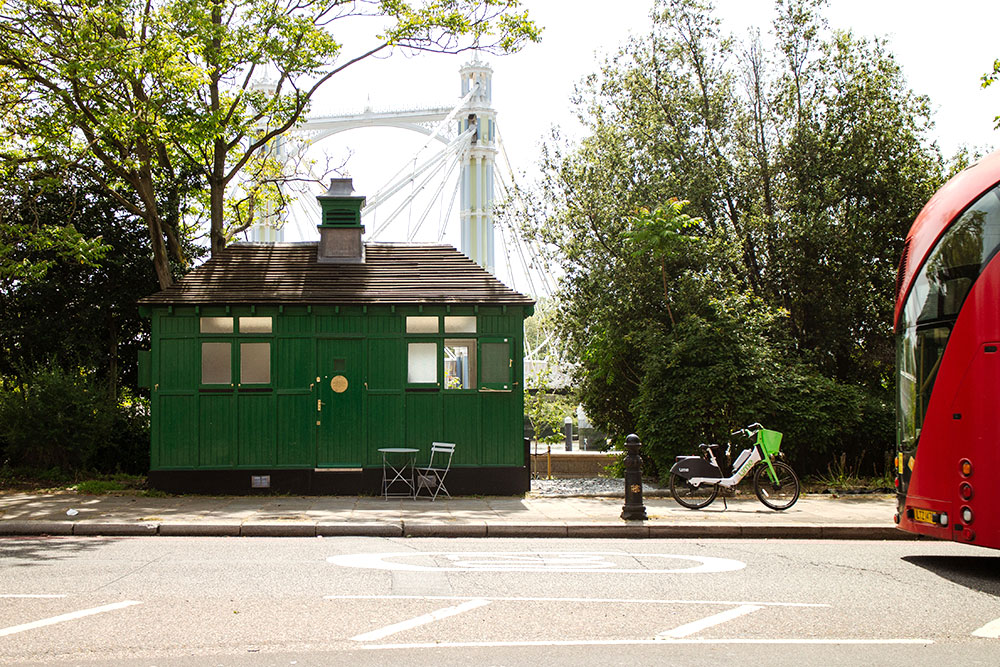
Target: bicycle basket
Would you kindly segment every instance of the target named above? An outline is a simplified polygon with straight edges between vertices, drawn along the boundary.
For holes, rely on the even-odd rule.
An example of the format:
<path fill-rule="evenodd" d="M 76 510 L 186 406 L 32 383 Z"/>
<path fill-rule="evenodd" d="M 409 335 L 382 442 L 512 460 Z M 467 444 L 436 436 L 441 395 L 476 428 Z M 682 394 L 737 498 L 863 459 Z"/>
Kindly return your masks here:
<path fill-rule="evenodd" d="M 782 433 L 773 430 L 761 429 L 758 433 L 757 443 L 761 445 L 765 453 L 769 456 L 774 456 L 778 454 L 782 437 Z"/>

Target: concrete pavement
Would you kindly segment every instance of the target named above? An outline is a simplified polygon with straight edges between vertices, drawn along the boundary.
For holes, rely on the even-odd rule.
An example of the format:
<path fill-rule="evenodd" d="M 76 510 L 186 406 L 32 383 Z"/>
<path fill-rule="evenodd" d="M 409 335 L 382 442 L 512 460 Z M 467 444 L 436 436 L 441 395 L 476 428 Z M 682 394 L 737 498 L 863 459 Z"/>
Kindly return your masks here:
<path fill-rule="evenodd" d="M 872 539 L 910 539 L 914 536 L 896 530 L 892 519 L 896 503 L 891 495 L 840 496 L 804 494 L 791 509 L 781 512 L 771 511 L 752 497 L 730 500 L 727 510 L 720 498 L 707 509 L 694 511 L 681 508 L 670 497 L 646 497 L 647 521 L 623 521 L 620 516 L 624 499 L 601 497 L 459 497 L 434 501 L 375 497 L 285 496 L 214 497 L 206 496 L 147 497 L 128 495 L 89 496 L 69 492 L 52 494 L 0 493 L 0 535 L 56 535 L 267 536 L 526 537 L 610 537 Z"/>

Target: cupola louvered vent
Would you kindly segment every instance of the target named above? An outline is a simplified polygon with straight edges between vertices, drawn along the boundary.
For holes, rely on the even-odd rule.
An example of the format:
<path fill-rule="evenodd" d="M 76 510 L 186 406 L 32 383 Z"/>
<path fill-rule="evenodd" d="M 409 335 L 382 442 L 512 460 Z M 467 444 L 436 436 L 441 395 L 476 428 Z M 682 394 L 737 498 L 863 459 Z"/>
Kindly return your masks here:
<path fill-rule="evenodd" d="M 364 247 L 361 240 L 364 229 L 361 223 L 361 210 L 365 202 L 365 197 L 354 195 L 352 179 L 333 179 L 327 192 L 317 197 L 321 210 L 321 219 L 318 228 L 320 235 L 318 254 L 318 262 L 341 263 L 359 263 L 364 261 Z"/>

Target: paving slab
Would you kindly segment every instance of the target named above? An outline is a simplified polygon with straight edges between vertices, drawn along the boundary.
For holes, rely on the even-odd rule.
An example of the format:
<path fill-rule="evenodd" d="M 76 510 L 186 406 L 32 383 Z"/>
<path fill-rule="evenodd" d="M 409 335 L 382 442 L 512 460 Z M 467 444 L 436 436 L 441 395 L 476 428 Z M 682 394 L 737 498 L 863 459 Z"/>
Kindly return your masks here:
<path fill-rule="evenodd" d="M 726 538 L 747 537 L 818 539 L 913 539 L 892 525 L 895 501 L 892 495 L 837 497 L 830 495 L 803 495 L 795 506 L 783 512 L 770 511 L 754 499 L 738 498 L 697 511 L 681 508 L 671 498 L 653 497 L 645 499 L 648 520 L 628 523 L 620 518 L 624 499 L 612 497 L 557 497 L 528 494 L 523 497 L 470 497 L 440 498 L 435 501 L 373 497 L 318 496 L 268 497 L 185 496 L 150 498 L 123 495 L 89 496 L 72 493 L 36 494 L 0 492 L 0 535 L 152 535 L 337 536 L 572 537 Z"/>

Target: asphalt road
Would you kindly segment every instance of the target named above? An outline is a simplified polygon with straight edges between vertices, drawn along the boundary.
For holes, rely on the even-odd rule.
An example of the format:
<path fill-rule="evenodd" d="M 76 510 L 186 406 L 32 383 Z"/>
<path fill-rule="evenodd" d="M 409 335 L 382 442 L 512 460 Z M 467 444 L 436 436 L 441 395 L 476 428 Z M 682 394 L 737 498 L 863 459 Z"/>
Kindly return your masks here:
<path fill-rule="evenodd" d="M 981 549 L 937 542 L 861 542 L 774 540 L 610 540 L 335 538 L 158 538 L 0 539 L 0 664 L 231 665 L 538 665 L 697 664 L 738 660 L 771 665 L 996 665 L 1000 649 L 1000 555 Z"/>

